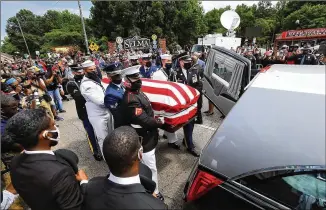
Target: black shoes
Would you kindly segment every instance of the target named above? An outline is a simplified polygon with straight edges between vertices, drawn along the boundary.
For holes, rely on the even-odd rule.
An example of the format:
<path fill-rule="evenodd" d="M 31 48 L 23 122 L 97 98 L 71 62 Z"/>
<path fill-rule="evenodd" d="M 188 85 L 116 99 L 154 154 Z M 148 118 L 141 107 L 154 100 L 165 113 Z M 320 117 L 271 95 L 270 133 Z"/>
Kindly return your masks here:
<path fill-rule="evenodd" d="M 165 135 L 161 136 L 165 139 L 167 139 L 167 136 Z"/>
<path fill-rule="evenodd" d="M 66 111 L 64 110 L 59 110 L 59 113 L 66 113 Z"/>
<path fill-rule="evenodd" d="M 176 143 L 168 143 L 168 147 L 178 150 L 182 149 L 179 147 L 181 146 Z"/>
<path fill-rule="evenodd" d="M 102 155 L 98 154 L 95 154 L 93 155 L 96 161 L 102 161 L 103 159 Z"/>
<path fill-rule="evenodd" d="M 202 119 L 200 120 L 195 120 L 194 123 L 197 124 L 203 124 L 203 120 Z"/>
<path fill-rule="evenodd" d="M 159 192 L 160 193 L 156 194 L 156 198 L 162 201 L 163 202 L 164 202 L 164 198 L 162 194 Z"/>
<path fill-rule="evenodd" d="M 195 157 L 199 157 L 201 155 L 193 148 L 191 149 L 187 149 L 188 152 Z"/>

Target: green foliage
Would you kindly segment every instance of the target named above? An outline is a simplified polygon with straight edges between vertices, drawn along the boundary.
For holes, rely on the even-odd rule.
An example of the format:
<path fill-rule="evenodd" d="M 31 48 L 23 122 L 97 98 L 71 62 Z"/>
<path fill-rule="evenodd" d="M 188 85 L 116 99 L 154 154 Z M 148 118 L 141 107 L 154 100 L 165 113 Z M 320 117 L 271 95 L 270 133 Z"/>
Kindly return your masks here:
<path fill-rule="evenodd" d="M 224 33 L 227 31 L 222 25 L 220 21 L 220 18 L 223 12 L 231 9 L 231 7 L 230 6 L 226 6 L 228 7 L 217 9 L 214 8 L 214 9 L 206 13 L 204 18 L 205 20 L 206 26 L 207 24 L 208 29 L 207 33 L 209 34 L 218 33 Z"/>
<path fill-rule="evenodd" d="M 296 20 L 300 20 L 300 28 L 310 28 L 325 27 L 326 25 L 326 4 L 321 5 L 317 5 L 311 6 L 308 2 L 308 4 L 303 5 L 300 9 L 295 11 L 286 17 L 284 21 L 284 25 L 283 28 L 286 29 L 296 29 L 298 26 L 294 24 Z"/>
<path fill-rule="evenodd" d="M 100 51 L 107 51 L 107 41 L 114 41 L 118 35 L 125 38 L 137 35 L 150 38 L 152 34 L 167 39 L 167 44 L 170 49 L 195 43 L 198 37 L 213 33 L 226 33 L 220 22 L 220 17 L 223 12 L 230 9 L 230 5 L 224 8 L 214 9 L 204 14 L 202 3 L 198 0 L 187 0 L 185 1 L 92 1 L 93 5 L 91 9 L 91 19 L 85 19 L 86 32 L 90 41 L 94 42 L 100 47 Z M 9 18 L 7 22 L 6 29 L 8 35 L 0 49 L 10 54 L 15 51 L 27 52 L 25 44 L 18 26 L 17 17 L 18 17 L 32 56 L 39 49 L 43 54 L 55 46 L 74 45 L 78 46 L 82 49 L 85 49 L 84 40 L 81 22 L 79 15 L 73 14 L 66 10 L 61 12 L 49 10 L 42 16 L 35 15 L 31 11 L 22 9 L 18 12 L 16 16 Z M 249 6 L 242 4 L 237 6 L 235 10 L 240 16 L 241 20 L 240 26 L 236 29 L 237 37 L 245 38 L 245 33 L 246 27 L 258 26 L 262 28 L 262 36 L 257 38 L 259 44 L 263 44 L 270 43 L 277 33 L 292 29 L 325 27 L 326 23 L 326 2 L 318 1 L 279 1 L 274 5 L 268 1 L 261 1 L 256 4 Z M 300 25 L 295 24 L 296 19 L 300 21 Z"/>
<path fill-rule="evenodd" d="M 7 22 L 6 31 L 9 37 L 8 42 L 15 46 L 17 50 L 23 52 L 27 52 L 27 50 L 21 33 L 18 25 L 17 18 L 18 18 L 31 54 L 35 56 L 35 51 L 47 52 L 52 48 L 57 46 L 72 45 L 76 45 L 83 46 L 83 39 L 81 21 L 79 16 L 71 13 L 67 10 L 60 12 L 52 10 L 48 10 L 43 16 L 38 16 L 32 13 L 31 11 L 22 9 L 13 17 L 9 18 Z"/>
<path fill-rule="evenodd" d="M 2 44 L 1 45 L 1 52 L 3 52 L 9 54 L 13 54 L 18 51 L 17 47 L 11 43 L 8 37 L 6 36 L 4 39 Z"/>

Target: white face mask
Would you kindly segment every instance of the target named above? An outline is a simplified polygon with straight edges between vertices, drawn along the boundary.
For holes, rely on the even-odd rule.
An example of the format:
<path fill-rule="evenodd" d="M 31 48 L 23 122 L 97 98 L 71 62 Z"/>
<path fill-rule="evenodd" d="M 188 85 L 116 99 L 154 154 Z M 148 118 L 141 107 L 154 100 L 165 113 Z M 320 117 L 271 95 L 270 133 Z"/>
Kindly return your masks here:
<path fill-rule="evenodd" d="M 48 139 L 54 141 L 58 142 L 60 139 L 60 133 L 59 129 L 55 126 L 54 125 L 55 129 L 56 130 L 45 130 L 44 134 L 43 132 L 43 137 Z M 54 138 L 47 136 L 48 133 L 52 133 L 53 135 L 51 136 L 56 137 Z"/>
<path fill-rule="evenodd" d="M 142 159 L 143 151 L 143 147 L 141 146 L 138 152 L 138 158 L 140 162 Z"/>

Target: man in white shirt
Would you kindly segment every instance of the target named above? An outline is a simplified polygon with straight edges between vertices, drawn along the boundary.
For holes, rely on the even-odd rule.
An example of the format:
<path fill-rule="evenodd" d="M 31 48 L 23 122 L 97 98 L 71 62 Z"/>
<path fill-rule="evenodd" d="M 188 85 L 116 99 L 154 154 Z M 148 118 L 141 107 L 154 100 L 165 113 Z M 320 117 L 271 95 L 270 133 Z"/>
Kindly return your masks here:
<path fill-rule="evenodd" d="M 121 126 L 113 131 L 105 140 L 103 146 L 103 154 L 111 173 L 105 177 L 95 177 L 89 181 L 85 189 L 83 209 L 87 210 L 102 209 L 167 209 L 166 205 L 160 200 L 147 192 L 141 183 L 139 172 L 140 162 L 143 155 L 143 149 L 138 135 L 135 129 L 129 126 Z"/>

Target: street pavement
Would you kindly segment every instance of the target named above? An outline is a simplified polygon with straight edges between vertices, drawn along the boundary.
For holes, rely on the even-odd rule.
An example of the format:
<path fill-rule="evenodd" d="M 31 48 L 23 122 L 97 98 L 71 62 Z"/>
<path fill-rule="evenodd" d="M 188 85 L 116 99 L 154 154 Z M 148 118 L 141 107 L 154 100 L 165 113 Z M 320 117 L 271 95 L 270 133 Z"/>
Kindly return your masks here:
<path fill-rule="evenodd" d="M 169 209 L 178 209 L 182 208 L 183 200 L 183 190 L 187 179 L 191 170 L 197 159 L 185 151 L 184 145 L 180 151 L 172 149 L 167 146 L 167 140 L 162 138 L 163 132 L 160 130 L 160 139 L 156 151 L 157 165 L 158 171 L 159 189 L 165 198 L 165 202 L 169 207 Z M 68 112 L 60 115 L 66 119 L 57 123 L 59 126 L 61 137 L 59 144 L 55 149 L 63 148 L 72 150 L 79 156 L 79 168 L 84 170 L 90 179 L 97 176 L 106 176 L 108 173 L 108 167 L 104 161 L 99 162 L 94 159 L 90 151 L 83 126 L 77 115 L 74 102 L 72 99 L 68 102 L 64 102 L 64 109 Z M 193 137 L 197 150 L 201 151 L 220 124 L 221 123 L 220 114 L 216 109 L 215 114 L 209 117 L 205 116 L 203 118 L 204 122 L 203 125 L 195 125 Z M 183 138 L 183 130 L 181 129 L 176 132 L 180 143 Z M 208 102 L 205 98 L 202 111 L 208 110 Z"/>

